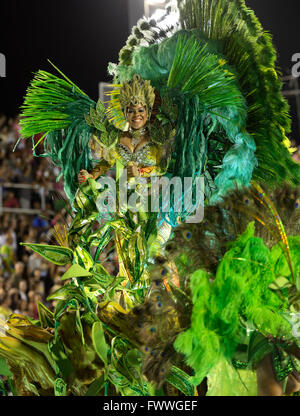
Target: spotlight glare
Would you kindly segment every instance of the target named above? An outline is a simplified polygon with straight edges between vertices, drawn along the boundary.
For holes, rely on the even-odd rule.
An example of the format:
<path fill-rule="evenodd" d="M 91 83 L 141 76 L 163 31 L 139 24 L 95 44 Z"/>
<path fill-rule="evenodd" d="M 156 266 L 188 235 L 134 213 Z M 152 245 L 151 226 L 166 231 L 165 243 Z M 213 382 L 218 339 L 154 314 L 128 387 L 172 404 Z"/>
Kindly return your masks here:
<path fill-rule="evenodd" d="M 145 0 L 145 3 L 151 6 L 157 6 L 164 5 L 166 2 L 166 0 Z"/>

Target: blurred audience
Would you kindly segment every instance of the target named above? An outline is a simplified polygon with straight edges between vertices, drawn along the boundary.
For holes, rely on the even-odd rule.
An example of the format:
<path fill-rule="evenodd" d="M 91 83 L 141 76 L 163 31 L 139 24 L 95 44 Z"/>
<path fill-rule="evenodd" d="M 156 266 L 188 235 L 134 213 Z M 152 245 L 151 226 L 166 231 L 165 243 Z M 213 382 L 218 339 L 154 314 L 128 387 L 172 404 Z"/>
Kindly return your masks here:
<path fill-rule="evenodd" d="M 63 187 L 63 181 L 55 182 L 59 172 L 56 167 L 52 166 L 47 158 L 32 156 L 32 140 L 20 141 L 14 152 L 13 150 L 19 138 L 19 131 L 18 118 L 7 118 L 0 114 L 0 186 L 2 190 L 4 211 L 0 216 L 0 317 L 7 319 L 10 313 L 18 313 L 26 315 L 34 319 L 38 319 L 37 303 L 40 302 L 53 311 L 57 301 L 47 301 L 48 296 L 64 285 L 60 278 L 66 271 L 66 267 L 56 266 L 48 262 L 28 248 L 19 244 L 22 243 L 56 244 L 52 236 L 53 227 L 59 223 L 71 222 L 65 206 Z M 106 258 L 103 252 L 98 258 L 112 275 L 116 274 L 118 269 L 116 254 L 112 253 Z M 44 191 L 46 210 L 41 211 L 41 187 Z M 20 213 L 16 208 L 28 210 L 36 210 L 31 213 Z M 23 185 L 38 185 L 38 189 L 27 188 Z M 11 184 L 21 184 L 18 188 L 8 186 Z"/>
<path fill-rule="evenodd" d="M 57 207 L 53 200 L 53 191 L 62 195 L 63 183 L 56 184 L 57 170 L 46 158 L 37 158 L 32 156 L 32 140 L 20 141 L 14 152 L 15 146 L 19 138 L 19 131 L 18 118 L 7 118 L 0 114 L 0 185 L 2 189 L 2 204 L 5 209 L 0 218 L 0 311 L 3 316 L 4 311 L 25 314 L 38 320 L 36 302 L 41 301 L 51 309 L 53 305 L 46 301 L 52 287 L 58 288 L 62 286 L 60 281 L 55 280 L 58 274 L 55 266 L 50 264 L 26 247 L 20 245 L 21 242 L 51 244 L 51 222 L 57 218 L 62 219 L 66 212 L 60 213 L 62 207 Z M 43 186 L 45 194 L 46 211 L 41 212 L 41 190 Z M 14 208 L 19 208 L 28 210 L 33 209 L 33 214 L 15 213 Z M 22 185 L 38 185 L 39 189 L 26 188 Z M 12 184 L 21 184 L 21 187 L 8 187 Z M 59 277 L 66 271 L 61 268 Z"/>
<path fill-rule="evenodd" d="M 293 156 L 293 158 L 296 162 L 300 163 L 300 147 L 296 142 L 295 140 L 292 140 L 291 143 L 292 148 L 295 149 L 296 149 L 293 153 L 292 158 Z"/>

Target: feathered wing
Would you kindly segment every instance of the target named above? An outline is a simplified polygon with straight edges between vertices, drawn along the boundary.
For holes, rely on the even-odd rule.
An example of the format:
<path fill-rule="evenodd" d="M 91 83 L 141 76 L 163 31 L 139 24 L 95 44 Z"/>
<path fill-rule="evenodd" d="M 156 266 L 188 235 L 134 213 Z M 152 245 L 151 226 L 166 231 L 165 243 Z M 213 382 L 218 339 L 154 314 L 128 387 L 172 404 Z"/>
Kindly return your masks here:
<path fill-rule="evenodd" d="M 277 58 L 271 35 L 263 29 L 259 21 L 252 10 L 247 7 L 244 0 L 178 0 L 178 5 L 180 12 L 180 19 L 182 27 L 189 30 L 197 28 L 209 39 L 219 42 L 221 50 L 231 66 L 235 68 L 240 87 L 247 104 L 247 130 L 253 137 L 257 147 L 256 156 L 258 160 L 258 165 L 254 172 L 254 179 L 276 185 L 284 181 L 299 184 L 300 176 L 300 169 L 293 161 L 286 146 L 288 142 L 286 135 L 291 129 L 288 104 L 281 94 L 282 83 L 280 79 L 280 74 L 276 69 L 275 63 Z"/>
<path fill-rule="evenodd" d="M 255 150 L 255 143 L 252 137 L 245 131 L 247 114 L 245 100 L 240 90 L 235 76 L 232 69 L 227 65 L 223 55 L 217 52 L 213 44 L 202 38 L 197 31 L 180 30 L 160 43 L 137 49 L 133 56 L 133 62 L 131 66 L 120 66 L 115 70 L 120 82 L 138 72 L 144 79 L 149 79 L 163 99 L 167 94 L 177 108 L 175 150 L 172 167 L 169 173 L 173 176 L 184 178 L 188 177 L 195 178 L 204 175 L 205 181 L 205 193 L 211 200 L 216 199 L 236 182 L 240 185 L 248 185 L 251 181 L 253 170 L 256 165 Z M 187 210 L 180 215 L 183 220 L 191 213 Z M 174 216 L 173 223 L 177 222 Z"/>
<path fill-rule="evenodd" d="M 89 170 L 91 167 L 91 160 L 89 146 L 89 141 L 94 128 L 86 122 L 86 116 L 90 113 L 90 109 L 96 108 L 96 103 L 91 99 L 71 81 L 59 71 L 64 78 L 60 78 L 45 71 L 40 70 L 35 75 L 27 91 L 22 109 L 20 125 L 21 125 L 21 136 L 23 139 L 32 137 L 38 134 L 42 134 L 40 141 L 44 140 L 44 153 L 38 156 L 49 157 L 53 163 L 61 169 L 61 173 L 64 177 L 65 191 L 68 198 L 73 201 L 76 190 L 78 186 L 77 177 L 79 170 L 84 169 Z M 34 146 L 35 149 L 39 141 Z"/>
<path fill-rule="evenodd" d="M 245 129 L 246 113 L 245 101 L 238 87 L 235 75 L 222 56 L 216 52 L 194 32 L 179 31 L 174 60 L 170 72 L 167 85 L 170 90 L 169 94 L 176 90 L 180 92 L 176 101 L 179 108 L 179 117 L 177 123 L 177 138 L 176 159 L 173 174 L 182 177 L 191 177 L 204 175 L 206 181 L 205 186 L 205 194 L 212 201 L 223 194 L 237 182 L 240 186 L 249 184 L 256 161 L 254 154 L 255 150 L 255 143 Z M 211 163 L 213 158 L 219 153 L 220 163 Z"/>
<path fill-rule="evenodd" d="M 275 67 L 276 53 L 271 41 L 271 36 L 263 30 L 253 11 L 247 8 L 243 0 L 179 0 L 171 2 L 167 7 L 165 14 L 157 22 L 153 19 L 143 19 L 134 27 L 125 47 L 121 50 L 119 65 L 110 65 L 109 69 L 119 83 L 128 79 L 137 72 L 145 79 L 149 79 L 163 97 L 167 92 L 172 96 L 179 109 L 177 123 L 176 151 L 173 174 L 179 175 L 185 172 L 185 176 L 204 174 L 206 181 L 206 193 L 212 203 L 218 202 L 221 196 L 236 183 L 240 185 L 248 185 L 252 177 L 260 182 L 275 185 L 284 181 L 298 185 L 300 181 L 300 169 L 290 156 L 286 135 L 290 130 L 290 121 L 287 103 L 281 94 L 281 81 Z"/>

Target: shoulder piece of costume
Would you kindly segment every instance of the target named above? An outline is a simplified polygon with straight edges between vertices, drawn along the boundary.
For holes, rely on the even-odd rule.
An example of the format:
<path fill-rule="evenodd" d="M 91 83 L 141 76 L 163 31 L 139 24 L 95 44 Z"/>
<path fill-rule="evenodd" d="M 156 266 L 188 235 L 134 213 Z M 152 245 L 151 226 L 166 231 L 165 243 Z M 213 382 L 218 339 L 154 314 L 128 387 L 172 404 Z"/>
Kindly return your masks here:
<path fill-rule="evenodd" d="M 85 115 L 85 119 L 88 125 L 94 128 L 94 133 L 93 138 L 100 144 L 105 148 L 111 148 L 116 145 L 117 142 L 120 135 L 120 133 L 107 119 L 105 113 L 105 109 L 103 104 L 100 98 L 97 103 L 96 108 L 91 107 L 88 115 Z"/>

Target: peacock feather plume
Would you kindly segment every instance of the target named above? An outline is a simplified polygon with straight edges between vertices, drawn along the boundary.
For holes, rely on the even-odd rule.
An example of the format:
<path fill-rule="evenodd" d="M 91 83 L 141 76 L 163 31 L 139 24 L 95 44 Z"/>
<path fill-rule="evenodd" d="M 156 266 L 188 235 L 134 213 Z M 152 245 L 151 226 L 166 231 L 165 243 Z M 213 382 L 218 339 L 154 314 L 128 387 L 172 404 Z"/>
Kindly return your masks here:
<path fill-rule="evenodd" d="M 234 241 L 244 232 L 251 221 L 255 221 L 255 236 L 263 239 L 266 245 L 270 248 L 279 242 L 288 259 L 289 252 L 287 236 L 297 236 L 300 232 L 300 188 L 286 184 L 273 190 L 264 190 L 256 184 L 252 186 L 228 192 L 221 202 L 215 205 L 205 207 L 203 222 L 196 224 L 182 224 L 173 232 L 174 238 L 169 240 L 165 247 L 166 254 L 170 260 L 186 255 L 189 259 L 189 263 L 192 268 L 202 268 L 211 273 L 215 273 L 217 267 L 230 245 Z"/>

